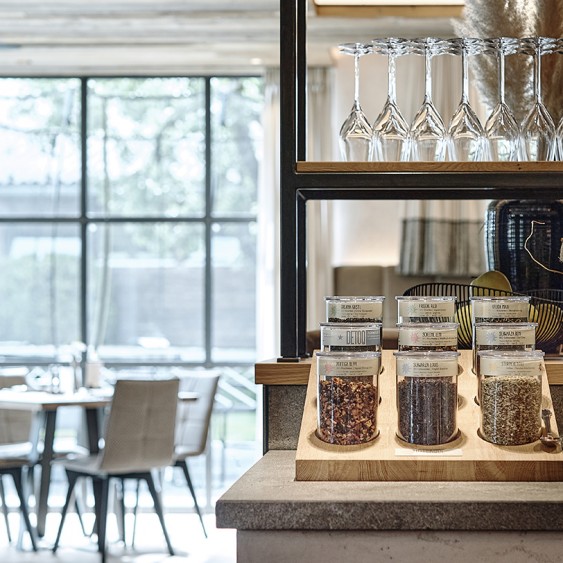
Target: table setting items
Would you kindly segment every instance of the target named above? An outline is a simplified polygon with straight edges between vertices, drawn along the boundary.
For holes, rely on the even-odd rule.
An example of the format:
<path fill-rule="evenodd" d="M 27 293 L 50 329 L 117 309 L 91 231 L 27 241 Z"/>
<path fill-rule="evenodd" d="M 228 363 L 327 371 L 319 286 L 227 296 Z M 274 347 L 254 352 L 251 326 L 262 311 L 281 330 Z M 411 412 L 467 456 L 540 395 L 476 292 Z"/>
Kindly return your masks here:
<path fill-rule="evenodd" d="M 563 159 L 563 119 L 557 125 L 542 99 L 541 69 L 543 56 L 563 53 L 563 39 L 544 37 L 496 37 L 483 39 L 470 37 L 443 38 L 429 37 L 410 39 L 389 37 L 375 39 L 365 43 L 346 43 L 339 45 L 339 52 L 354 57 L 354 99 L 352 110 L 340 128 L 339 141 L 342 160 L 350 162 L 444 161 L 461 162 L 490 161 L 550 161 Z M 360 59 L 365 56 L 387 56 L 387 98 L 378 116 L 372 122 L 361 107 L 359 99 Z M 424 94 L 422 102 L 411 123 L 407 122 L 397 103 L 397 81 L 396 60 L 404 56 L 419 56 L 424 58 Z M 489 108 L 487 120 L 482 124 L 469 100 L 469 58 L 490 57 L 496 59 L 498 96 L 494 107 Z M 533 86 L 533 99 L 524 120 L 519 123 L 506 99 L 505 92 L 510 83 L 505 74 L 505 61 L 508 56 L 533 58 L 533 76 L 529 78 Z M 459 57 L 461 69 L 461 95 L 459 103 L 451 116 L 440 115 L 432 96 L 433 82 L 448 84 L 448 77 L 435 75 L 432 66 L 432 59 L 446 55 Z"/>

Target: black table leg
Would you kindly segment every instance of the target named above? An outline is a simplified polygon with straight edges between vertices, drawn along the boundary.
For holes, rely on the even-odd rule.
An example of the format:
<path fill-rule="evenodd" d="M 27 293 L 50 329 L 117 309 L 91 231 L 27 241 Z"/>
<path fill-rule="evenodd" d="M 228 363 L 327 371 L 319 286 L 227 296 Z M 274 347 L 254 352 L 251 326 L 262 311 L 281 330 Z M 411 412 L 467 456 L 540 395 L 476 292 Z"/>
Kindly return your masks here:
<path fill-rule="evenodd" d="M 46 518 L 48 510 L 48 501 L 51 473 L 51 464 L 53 457 L 56 420 L 57 410 L 45 411 L 45 425 L 44 446 L 42 456 L 40 460 L 41 470 L 41 476 L 39 493 L 39 497 L 37 505 L 37 532 L 40 537 L 44 536 L 45 530 Z"/>
<path fill-rule="evenodd" d="M 99 413 L 97 408 L 86 408 L 85 410 L 87 426 L 88 444 L 89 450 L 91 454 L 97 454 L 99 451 L 100 426 L 99 421 Z"/>

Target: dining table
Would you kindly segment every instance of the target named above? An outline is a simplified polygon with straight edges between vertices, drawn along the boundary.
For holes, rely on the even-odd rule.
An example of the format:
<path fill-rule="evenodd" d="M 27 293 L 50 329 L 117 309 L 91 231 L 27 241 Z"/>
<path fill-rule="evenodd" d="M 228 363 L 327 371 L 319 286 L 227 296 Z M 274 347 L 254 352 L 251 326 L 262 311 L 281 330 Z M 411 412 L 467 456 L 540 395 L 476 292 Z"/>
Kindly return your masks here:
<path fill-rule="evenodd" d="M 36 454 L 40 435 L 42 428 L 44 432 L 42 452 L 38 462 L 41 469 L 39 488 L 39 494 L 36 502 L 37 524 L 37 535 L 43 537 L 45 533 L 45 527 L 48 510 L 48 501 L 51 478 L 51 468 L 54 457 L 54 445 L 57 414 L 59 409 L 65 407 L 80 407 L 84 409 L 86 420 L 88 447 L 90 454 L 95 454 L 99 452 L 100 428 L 99 410 L 111 404 L 113 393 L 113 387 L 97 388 L 81 388 L 76 391 L 64 393 L 55 393 L 47 391 L 23 389 L 24 385 L 13 388 L 6 388 L 0 389 L 0 408 L 30 411 L 37 413 L 36 422 L 32 436 L 33 450 Z M 180 402 L 189 402 L 198 400 L 198 392 L 179 391 L 178 398 Z"/>

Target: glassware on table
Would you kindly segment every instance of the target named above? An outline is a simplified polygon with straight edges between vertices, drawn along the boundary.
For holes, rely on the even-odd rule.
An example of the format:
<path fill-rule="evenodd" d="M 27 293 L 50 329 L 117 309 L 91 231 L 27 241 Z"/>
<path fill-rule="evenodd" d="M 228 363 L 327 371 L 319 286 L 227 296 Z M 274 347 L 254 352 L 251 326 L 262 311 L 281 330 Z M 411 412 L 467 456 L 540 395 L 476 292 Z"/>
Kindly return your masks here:
<path fill-rule="evenodd" d="M 446 153 L 446 130 L 442 119 L 432 100 L 432 87 L 431 60 L 433 56 L 444 53 L 448 43 L 438 38 L 429 37 L 427 38 L 413 40 L 414 46 L 413 52 L 423 54 L 425 59 L 425 93 L 423 103 L 413 120 L 410 131 L 411 147 L 411 160 L 416 161 L 444 161 Z"/>
<path fill-rule="evenodd" d="M 387 99 L 380 114 L 376 119 L 372 127 L 373 131 L 373 160 L 384 162 L 409 160 L 409 126 L 398 108 L 396 97 L 396 58 L 410 52 L 411 42 L 405 39 L 397 38 L 384 38 L 372 40 L 373 52 L 388 56 L 388 92 Z"/>
<path fill-rule="evenodd" d="M 555 161 L 557 150 L 556 128 L 552 116 L 542 100 L 541 77 L 541 57 L 554 51 L 557 44 L 557 39 L 545 37 L 531 37 L 520 40 L 524 53 L 534 55 L 534 103 L 522 125 L 522 137 L 524 145 L 526 159 L 530 161 Z"/>
<path fill-rule="evenodd" d="M 339 49 L 342 53 L 354 56 L 354 70 L 355 74 L 354 87 L 354 102 L 350 113 L 342 125 L 339 135 L 339 142 L 342 159 L 345 161 L 367 161 L 371 160 L 373 130 L 361 107 L 359 100 L 359 80 L 360 76 L 359 67 L 359 60 L 361 56 L 371 53 L 372 50 L 371 45 L 367 45 L 362 43 L 350 43 L 340 45 Z"/>
<path fill-rule="evenodd" d="M 450 54 L 460 54 L 462 65 L 462 90 L 460 102 L 450 121 L 447 135 L 449 161 L 482 161 L 489 159 L 489 143 L 478 117 L 470 105 L 468 94 L 468 56 L 482 53 L 484 49 L 484 41 L 476 38 L 456 38 L 448 41 Z"/>
<path fill-rule="evenodd" d="M 498 102 L 486 122 L 485 130 L 489 143 L 491 154 L 491 159 L 495 161 L 518 161 L 521 156 L 521 138 L 520 129 L 512 111 L 505 102 L 505 56 L 518 53 L 519 43 L 518 39 L 506 37 L 500 37 L 487 40 L 488 50 L 496 55 L 498 63 Z"/>

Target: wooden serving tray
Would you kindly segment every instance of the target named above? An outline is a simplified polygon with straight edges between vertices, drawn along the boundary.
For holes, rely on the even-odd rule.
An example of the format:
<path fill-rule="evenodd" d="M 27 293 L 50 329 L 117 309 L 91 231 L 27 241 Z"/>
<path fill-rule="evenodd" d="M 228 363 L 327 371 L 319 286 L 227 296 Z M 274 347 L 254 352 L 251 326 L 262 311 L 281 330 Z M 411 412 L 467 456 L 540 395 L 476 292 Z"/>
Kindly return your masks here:
<path fill-rule="evenodd" d="M 546 451 L 540 441 L 520 446 L 498 446 L 479 438 L 480 410 L 474 399 L 477 388 L 477 378 L 471 368 L 471 350 L 461 351 L 458 384 L 459 405 L 457 419 L 460 436 L 448 445 L 419 447 L 406 444 L 396 436 L 397 418 L 395 395 L 395 358 L 392 350 L 384 350 L 383 355 L 383 370 L 379 378 L 381 402 L 379 406 L 377 421 L 380 435 L 370 443 L 356 446 L 338 446 L 325 443 L 316 436 L 317 413 L 316 408 L 316 361 L 312 362 L 302 422 L 296 455 L 296 480 L 303 481 L 557 481 L 563 480 L 563 455 L 560 448 Z M 544 372 L 542 408 L 553 408 L 547 377 Z M 558 431 L 554 415 L 551 420 L 553 433 Z"/>

